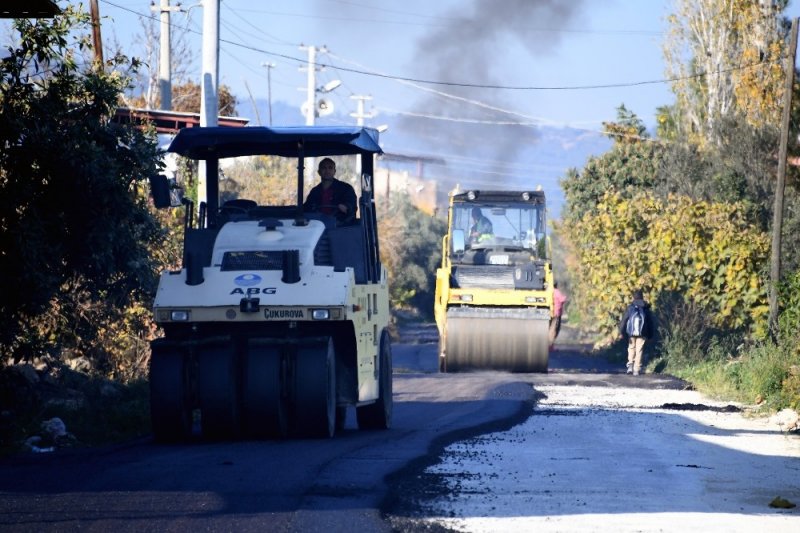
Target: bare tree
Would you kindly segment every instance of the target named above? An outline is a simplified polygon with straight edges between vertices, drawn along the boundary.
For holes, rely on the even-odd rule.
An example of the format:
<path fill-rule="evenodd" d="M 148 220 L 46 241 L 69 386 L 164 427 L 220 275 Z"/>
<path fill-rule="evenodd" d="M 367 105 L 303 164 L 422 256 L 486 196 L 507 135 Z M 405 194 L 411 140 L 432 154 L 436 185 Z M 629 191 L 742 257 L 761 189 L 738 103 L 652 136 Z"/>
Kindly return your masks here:
<path fill-rule="evenodd" d="M 718 142 L 720 120 L 734 113 L 743 115 L 754 125 L 760 125 L 773 118 L 779 107 L 781 85 L 774 81 L 782 79 L 780 64 L 774 61 L 783 54 L 785 32 L 782 23 L 781 14 L 786 4 L 785 0 L 754 2 L 750 0 L 675 0 L 675 11 L 668 19 L 670 29 L 664 47 L 668 76 L 675 79 L 673 89 L 683 121 L 679 126 L 690 139 L 701 145 L 707 140 Z"/>
<path fill-rule="evenodd" d="M 136 106 L 151 109 L 157 108 L 160 103 L 160 97 L 158 93 L 159 55 L 159 21 L 155 15 L 147 17 L 141 16 L 139 20 L 141 27 L 141 33 L 136 36 L 133 41 L 135 47 L 134 54 L 138 56 L 144 66 L 135 78 L 134 87 L 129 95 Z M 171 82 L 173 86 L 179 86 L 196 80 L 198 76 L 198 70 L 195 63 L 196 53 L 193 49 L 189 39 L 190 30 L 192 26 L 191 13 L 181 12 L 171 14 Z"/>

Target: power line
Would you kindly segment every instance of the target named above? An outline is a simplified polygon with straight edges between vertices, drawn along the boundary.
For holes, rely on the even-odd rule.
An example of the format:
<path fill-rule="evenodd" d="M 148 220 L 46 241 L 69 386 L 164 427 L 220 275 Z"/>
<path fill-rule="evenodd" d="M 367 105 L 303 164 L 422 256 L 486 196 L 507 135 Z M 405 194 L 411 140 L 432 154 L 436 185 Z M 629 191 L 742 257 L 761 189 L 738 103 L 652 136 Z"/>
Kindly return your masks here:
<path fill-rule="evenodd" d="M 376 72 L 324 63 L 317 63 L 320 68 L 332 68 L 347 72 L 368 76 L 386 79 L 431 85 L 467 88 L 519 91 L 569 91 L 610 89 L 632 87 L 670 83 L 695 79 L 768 65 L 781 62 L 777 61 L 763 61 L 711 71 L 700 72 L 695 74 L 678 77 L 630 82 L 567 86 L 539 86 L 517 85 L 485 84 L 451 81 L 434 80 L 389 74 L 377 73 Z M 221 38 L 219 43 L 224 43 L 229 45 L 307 65 L 309 60 L 271 51 L 262 48 Z M 108 0 L 103 1 L 108 4 L 144 17 L 148 16 L 124 7 Z"/>

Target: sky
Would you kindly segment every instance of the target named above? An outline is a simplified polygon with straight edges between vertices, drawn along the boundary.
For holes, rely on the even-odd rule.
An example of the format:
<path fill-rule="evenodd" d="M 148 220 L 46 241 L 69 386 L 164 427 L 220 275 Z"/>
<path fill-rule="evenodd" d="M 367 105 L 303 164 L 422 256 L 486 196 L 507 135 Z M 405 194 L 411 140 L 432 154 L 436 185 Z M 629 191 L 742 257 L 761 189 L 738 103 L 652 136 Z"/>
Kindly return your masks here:
<path fill-rule="evenodd" d="M 600 134 L 603 121 L 615 120 L 617 107 L 623 103 L 652 126 L 656 107 L 672 102 L 665 76 L 660 47 L 668 2 L 655 0 L 448 0 L 276 0 L 270 1 L 222 0 L 220 10 L 220 83 L 228 85 L 238 98 L 238 112 L 255 120 L 253 100 L 266 100 L 269 93 L 275 108 L 280 101 L 296 111 L 285 125 L 305 123 L 299 107 L 306 101 L 308 46 L 326 49 L 318 53 L 317 88 L 337 79 L 343 84 L 324 96 L 338 112 L 325 120 L 354 125 L 357 102 L 352 96 L 365 96 L 366 126 L 391 125 L 381 137 L 385 152 L 430 158 L 422 173 L 448 191 L 454 186 L 485 188 L 530 188 L 541 185 L 550 199 L 551 215 L 557 218 L 564 198 L 558 181 L 570 167 L 582 166 L 590 153 L 603 153 L 611 143 Z M 104 46 L 118 46 L 128 55 L 146 56 L 142 22 L 153 24 L 156 17 L 146 0 L 99 0 Z M 173 13 L 173 48 L 194 51 L 180 62 L 199 78 L 201 63 L 202 8 L 185 2 L 183 12 Z M 544 135 L 541 126 L 577 128 L 565 136 Z M 583 89 L 577 87 L 653 82 L 627 87 Z M 266 123 L 265 108 L 261 107 L 261 122 Z"/>
<path fill-rule="evenodd" d="M 309 56 L 300 46 L 325 47 L 329 52 L 318 53 L 318 61 L 329 66 L 317 74 L 318 86 L 337 78 L 343 85 L 326 96 L 338 107 L 355 112 L 356 104 L 351 95 L 368 95 L 367 110 L 382 114 L 435 114 L 428 102 L 442 97 L 430 91 L 467 96 L 459 105 L 475 109 L 482 104 L 505 110 L 505 120 L 593 128 L 613 118 L 621 102 L 652 124 L 656 107 L 672 102 L 667 83 L 651 83 L 629 87 L 578 89 L 574 87 L 650 82 L 664 79 L 661 45 L 670 0 L 442 0 L 407 0 L 401 3 L 387 0 L 279 0 L 260 2 L 249 0 L 222 0 L 220 12 L 220 80 L 244 100 L 267 97 L 267 62 L 276 65 L 270 72 L 272 101 L 283 101 L 298 108 L 305 100 L 306 73 L 300 70 Z M 140 16 L 155 17 L 147 0 L 99 0 L 104 42 L 107 48 L 115 39 L 132 53 L 142 54 Z M 202 8 L 191 8 L 188 13 L 173 13 L 173 42 L 183 33 L 197 48 L 196 67 L 199 72 Z M 484 89 L 416 82 L 410 80 L 513 87 L 518 89 Z"/>
<path fill-rule="evenodd" d="M 317 120 L 331 124 L 356 124 L 357 97 L 365 97 L 366 126 L 391 125 L 381 137 L 384 151 L 432 158 L 424 174 L 441 180 L 442 174 L 467 186 L 498 189 L 498 182 L 516 188 L 534 181 L 559 203 L 564 200 L 559 181 L 569 168 L 581 168 L 588 156 L 603 153 L 611 143 L 601 135 L 603 122 L 613 121 L 621 103 L 637 114 L 652 131 L 657 107 L 673 103 L 662 53 L 667 17 L 674 9 L 673 0 L 288 0 L 221 0 L 219 82 L 228 86 L 238 100 L 237 111 L 254 123 L 268 124 L 267 101 L 271 101 L 281 121 L 273 125 L 297 125 L 306 122 L 299 108 L 306 100 L 308 45 L 322 50 L 317 53 L 316 88 L 338 79 L 343 83 L 335 90 L 318 96 L 334 106 L 335 114 Z M 150 0 L 99 0 L 103 42 L 106 54 L 115 49 L 148 61 L 157 69 L 158 13 L 151 10 Z M 188 0 L 172 15 L 173 75 L 198 82 L 201 74 L 203 9 L 199 0 Z M 796 0 L 791 2 L 786 16 L 800 16 Z M 152 36 L 145 39 L 147 24 Z"/>

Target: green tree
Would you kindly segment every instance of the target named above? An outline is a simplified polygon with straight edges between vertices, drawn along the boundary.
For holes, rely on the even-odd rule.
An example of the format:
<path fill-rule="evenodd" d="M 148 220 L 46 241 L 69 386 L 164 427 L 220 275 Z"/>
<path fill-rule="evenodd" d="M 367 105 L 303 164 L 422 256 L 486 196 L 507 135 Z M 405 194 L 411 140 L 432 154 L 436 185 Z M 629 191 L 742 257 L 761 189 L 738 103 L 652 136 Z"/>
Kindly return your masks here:
<path fill-rule="evenodd" d="M 40 355 L 85 355 L 101 363 L 107 354 L 94 342 L 105 331 L 107 342 L 115 342 L 123 324 L 147 330 L 145 302 L 155 289 L 155 266 L 147 248 L 157 243 L 163 234 L 148 209 L 141 180 L 157 172 L 157 147 L 154 136 L 111 122 L 119 96 L 129 82 L 115 68 L 132 63 L 119 54 L 99 68 L 80 54 L 89 52 L 90 22 L 88 16 L 70 5 L 52 20 L 18 19 L 12 24 L 19 37 L 19 46 L 9 47 L 0 63 L 0 193 L 0 313 L 5 318 L 0 325 L 0 351 L 5 359 L 27 359 Z"/>
<path fill-rule="evenodd" d="M 761 281 L 769 249 L 769 236 L 753 226 L 741 204 L 694 201 L 688 197 L 671 195 L 662 200 L 640 191 L 629 198 L 617 192 L 608 192 L 600 201 L 595 215 L 588 215 L 575 223 L 562 228 L 574 245 L 574 251 L 578 256 L 576 275 L 581 295 L 575 299 L 584 316 L 591 316 L 602 331 L 611 333 L 631 291 L 639 286 L 645 288 L 654 302 L 661 294 L 676 293 L 707 311 L 713 323 L 720 327 L 735 328 L 751 327 L 763 335 L 767 310 L 765 284 Z"/>
<path fill-rule="evenodd" d="M 650 190 L 654 187 L 663 152 L 662 146 L 648 138 L 644 125 L 636 115 L 621 105 L 617 110 L 618 122 L 604 124 L 604 131 L 615 143 L 609 152 L 597 157 L 591 157 L 582 171 L 570 169 L 561 183 L 567 201 L 562 214 L 565 221 L 576 221 L 588 214 L 594 213 L 603 195 L 610 190 L 617 191 L 629 195 L 643 189 Z"/>
<path fill-rule="evenodd" d="M 389 201 L 379 202 L 379 233 L 381 248 L 381 258 L 389 273 L 391 301 L 393 308 L 415 308 L 423 317 L 432 317 L 434 299 L 436 270 L 441 264 L 441 240 L 446 230 L 445 222 L 422 212 L 411 203 L 407 194 L 393 194 Z"/>

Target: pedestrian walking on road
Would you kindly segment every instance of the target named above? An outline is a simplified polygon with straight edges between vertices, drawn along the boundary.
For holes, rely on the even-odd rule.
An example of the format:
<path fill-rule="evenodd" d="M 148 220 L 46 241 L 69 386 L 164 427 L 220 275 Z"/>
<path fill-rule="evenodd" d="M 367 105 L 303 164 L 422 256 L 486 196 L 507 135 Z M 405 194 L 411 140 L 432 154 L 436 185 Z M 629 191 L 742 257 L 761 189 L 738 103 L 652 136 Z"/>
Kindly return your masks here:
<path fill-rule="evenodd" d="M 628 346 L 627 373 L 636 376 L 640 374 L 643 357 L 644 344 L 647 339 L 651 338 L 654 327 L 654 320 L 648 303 L 644 300 L 642 291 L 638 289 L 633 291 L 633 301 L 628 306 L 619 323 L 619 334 L 628 338 Z"/>
<path fill-rule="evenodd" d="M 565 304 L 568 300 L 565 294 L 558 289 L 558 283 L 554 281 L 553 306 L 553 315 L 550 321 L 549 332 L 549 345 L 551 350 L 560 331 L 562 316 Z"/>

